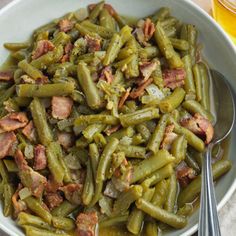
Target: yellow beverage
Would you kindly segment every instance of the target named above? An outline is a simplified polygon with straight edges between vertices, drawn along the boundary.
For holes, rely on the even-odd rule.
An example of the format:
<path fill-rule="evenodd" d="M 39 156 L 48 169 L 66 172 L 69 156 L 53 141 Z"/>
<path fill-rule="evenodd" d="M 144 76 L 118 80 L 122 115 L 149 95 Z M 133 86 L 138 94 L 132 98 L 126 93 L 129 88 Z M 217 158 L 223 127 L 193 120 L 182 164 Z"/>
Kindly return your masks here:
<path fill-rule="evenodd" d="M 235 43 L 236 43 L 236 0 L 213 0 L 213 15 L 216 20 L 227 32 L 232 38 Z"/>

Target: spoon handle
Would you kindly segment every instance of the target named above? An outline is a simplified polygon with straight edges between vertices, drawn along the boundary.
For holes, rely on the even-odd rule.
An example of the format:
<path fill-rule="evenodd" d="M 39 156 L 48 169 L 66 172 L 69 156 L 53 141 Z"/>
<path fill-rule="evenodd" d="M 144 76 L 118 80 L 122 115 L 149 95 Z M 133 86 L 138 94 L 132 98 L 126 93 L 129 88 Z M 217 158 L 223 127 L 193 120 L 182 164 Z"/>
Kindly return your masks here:
<path fill-rule="evenodd" d="M 200 206 L 199 223 L 198 236 L 221 236 L 217 211 L 215 194 L 212 175 L 211 160 L 211 156 L 213 145 L 210 144 L 208 147 L 204 158 L 203 157 L 202 178 Z"/>

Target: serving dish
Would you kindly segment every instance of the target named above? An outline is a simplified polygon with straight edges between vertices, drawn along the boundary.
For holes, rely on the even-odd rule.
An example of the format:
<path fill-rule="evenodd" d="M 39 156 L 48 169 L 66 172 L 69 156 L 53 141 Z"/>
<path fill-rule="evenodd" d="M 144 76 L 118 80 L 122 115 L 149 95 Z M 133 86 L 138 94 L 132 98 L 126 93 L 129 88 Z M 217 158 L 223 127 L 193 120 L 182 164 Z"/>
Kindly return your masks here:
<path fill-rule="evenodd" d="M 153 10 L 163 6 L 171 7 L 173 15 L 182 20 L 196 25 L 200 33 L 199 37 L 199 41 L 203 43 L 204 47 L 203 51 L 204 57 L 209 63 L 210 67 L 215 68 L 226 76 L 229 80 L 234 90 L 236 89 L 236 82 L 233 77 L 236 72 L 234 59 L 236 55 L 234 47 L 230 40 L 216 23 L 204 12 L 192 3 L 188 1 L 181 1 L 177 2 L 169 0 L 165 1 L 160 1 L 151 0 L 147 3 L 142 0 L 133 0 L 123 1 L 108 1 L 120 12 L 124 15 L 139 17 L 153 13 Z M 15 41 L 23 41 L 28 38 L 33 30 L 39 26 L 70 11 L 86 6 L 95 1 L 83 1 L 73 0 L 69 1 L 57 0 L 52 0 L 49 2 L 45 0 L 16 0 L 0 11 L 0 15 L 1 19 L 0 24 L 1 31 L 0 38 L 0 42 Z M 233 163 L 231 171 L 218 182 L 216 188 L 216 195 L 219 203 L 217 207 L 221 208 L 233 192 L 236 186 L 235 179 L 235 161 L 233 157 L 234 148 L 231 144 L 229 151 L 229 157 Z M 198 213 L 196 212 L 190 219 L 187 227 L 182 230 L 176 231 L 165 235 L 191 235 L 197 228 Z M 13 221 L 6 218 L 0 213 L 1 222 L 0 227 L 10 235 L 23 235 L 19 229 L 14 225 Z M 0 64 L 2 64 L 7 55 L 7 51 L 0 47 Z M 232 142 L 235 137 L 235 128 L 232 135 Z"/>

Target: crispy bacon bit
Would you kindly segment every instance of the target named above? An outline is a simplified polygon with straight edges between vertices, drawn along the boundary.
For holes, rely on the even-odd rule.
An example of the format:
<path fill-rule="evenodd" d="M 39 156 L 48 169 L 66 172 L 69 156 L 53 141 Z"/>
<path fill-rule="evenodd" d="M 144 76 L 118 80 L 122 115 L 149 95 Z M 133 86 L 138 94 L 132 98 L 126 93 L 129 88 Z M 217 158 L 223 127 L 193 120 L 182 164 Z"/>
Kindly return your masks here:
<path fill-rule="evenodd" d="M 13 72 L 11 71 L 0 71 L 0 80 L 8 81 L 12 79 L 13 79 Z"/>
<path fill-rule="evenodd" d="M 143 62 L 140 66 L 140 70 L 144 78 L 144 81 L 148 80 L 154 71 L 156 70 L 157 66 L 157 62 Z"/>
<path fill-rule="evenodd" d="M 108 136 L 109 136 L 113 133 L 119 130 L 121 126 L 120 125 L 116 125 L 116 126 L 111 127 L 107 129 L 104 131 L 107 135 Z"/>
<path fill-rule="evenodd" d="M 91 37 L 88 35 L 85 36 L 86 43 L 87 41 L 88 51 L 92 53 L 93 52 L 102 50 L 101 49 L 101 39 L 96 38 L 92 37 Z"/>
<path fill-rule="evenodd" d="M 23 185 L 31 190 L 33 196 L 34 195 L 36 197 L 40 197 L 42 194 L 46 185 L 47 181 L 47 179 L 43 176 L 39 174 L 39 173 L 35 171 L 30 167 L 28 165 L 21 151 L 18 149 L 16 152 L 15 157 L 15 161 L 19 169 L 19 176 Z"/>
<path fill-rule="evenodd" d="M 11 150 L 14 145 L 17 141 L 17 139 L 14 133 L 15 132 L 7 132 L 0 134 L 0 159 L 1 159 L 9 155 L 10 155 Z"/>
<path fill-rule="evenodd" d="M 22 129 L 22 133 L 32 142 L 36 142 L 36 130 L 34 126 L 33 121 L 31 121 Z"/>
<path fill-rule="evenodd" d="M 40 57 L 50 51 L 54 50 L 55 47 L 51 41 L 47 40 L 39 40 L 37 43 L 36 47 L 32 54 L 32 59 L 34 60 Z"/>
<path fill-rule="evenodd" d="M 144 37 L 145 41 L 149 41 L 152 37 L 155 31 L 155 27 L 153 23 L 150 18 L 147 18 L 144 23 L 143 29 Z"/>
<path fill-rule="evenodd" d="M 53 192 L 55 193 L 46 193 L 45 198 L 46 205 L 47 205 L 50 210 L 51 210 L 56 207 L 60 205 L 63 201 L 63 197 L 57 192 Z"/>
<path fill-rule="evenodd" d="M 177 134 L 173 132 L 174 128 L 174 125 L 172 124 L 170 125 L 168 125 L 165 130 L 164 136 L 161 144 L 161 148 L 164 149 L 168 150 L 170 149 L 173 142 L 177 136 Z"/>
<path fill-rule="evenodd" d="M 168 69 L 164 70 L 163 74 L 164 86 L 169 88 L 174 89 L 178 87 L 182 87 L 184 85 L 185 81 L 186 73 L 184 69 L 182 68 L 178 69 Z"/>
<path fill-rule="evenodd" d="M 58 189 L 65 193 L 65 198 L 69 201 L 74 204 L 80 204 L 81 202 L 81 197 L 83 186 L 82 184 L 75 184 L 73 183 L 69 184 Z"/>
<path fill-rule="evenodd" d="M 74 142 L 74 135 L 72 133 L 64 132 L 59 132 L 57 135 L 58 140 L 61 145 L 66 149 L 67 149 L 72 146 L 73 146 Z"/>
<path fill-rule="evenodd" d="M 70 55 L 74 47 L 72 43 L 70 42 L 67 44 L 66 45 L 64 49 L 64 54 L 62 58 L 61 59 L 62 64 L 63 63 L 69 61 Z"/>
<path fill-rule="evenodd" d="M 34 164 L 33 168 L 36 170 L 41 170 L 46 168 L 47 166 L 47 164 L 46 149 L 43 145 L 39 144 L 38 145 L 34 147 Z"/>
<path fill-rule="evenodd" d="M 23 188 L 22 184 L 18 184 L 17 190 L 15 192 L 12 197 L 12 201 L 14 209 L 14 216 L 17 217 L 19 213 L 26 210 L 27 208 L 27 207 L 24 201 L 19 200 L 19 193 L 22 188 Z"/>
<path fill-rule="evenodd" d="M 193 179 L 196 177 L 196 174 L 194 170 L 186 165 L 181 163 L 178 167 L 177 165 L 176 174 L 177 178 L 181 186 L 182 187 L 186 187 L 191 181 Z"/>
<path fill-rule="evenodd" d="M 53 118 L 60 119 L 66 119 L 70 115 L 73 104 L 73 100 L 72 99 L 68 97 L 54 96 L 52 99 L 52 114 Z"/>
<path fill-rule="evenodd" d="M 214 129 L 210 121 L 199 114 L 197 112 L 193 117 L 181 120 L 180 122 L 182 126 L 190 130 L 197 135 L 204 139 L 206 144 L 209 144 L 211 141 L 213 137 L 214 133 Z"/>
<path fill-rule="evenodd" d="M 19 128 L 22 128 L 26 126 L 28 122 L 28 117 L 27 119 L 26 113 L 22 112 L 17 112 L 15 113 L 11 113 L 7 115 L 1 119 L 0 120 L 0 132 L 13 131 Z"/>
<path fill-rule="evenodd" d="M 50 175 L 45 188 L 46 192 L 54 193 L 63 185 L 60 183 L 56 182 L 52 175 Z"/>
<path fill-rule="evenodd" d="M 112 72 L 112 70 L 110 66 L 105 66 L 107 67 L 104 67 L 101 73 L 101 75 L 99 79 L 106 80 L 110 85 L 114 79 Z"/>
<path fill-rule="evenodd" d="M 128 88 L 121 98 L 120 98 L 118 106 L 118 109 L 121 109 L 128 98 L 129 97 L 131 88 Z"/>
<path fill-rule="evenodd" d="M 145 88 L 150 85 L 153 81 L 153 80 L 154 79 L 150 78 L 147 80 L 138 87 L 138 88 L 131 91 L 130 96 L 132 99 L 135 99 L 143 95 Z"/>
<path fill-rule="evenodd" d="M 59 28 L 61 32 L 65 32 L 65 33 L 69 31 L 73 28 L 74 24 L 73 22 L 68 19 L 63 19 L 59 21 Z"/>
<path fill-rule="evenodd" d="M 95 236 L 95 232 L 96 224 L 98 223 L 98 219 L 97 212 L 88 212 L 84 213 L 80 213 L 77 217 L 76 221 L 77 229 L 77 236 Z"/>

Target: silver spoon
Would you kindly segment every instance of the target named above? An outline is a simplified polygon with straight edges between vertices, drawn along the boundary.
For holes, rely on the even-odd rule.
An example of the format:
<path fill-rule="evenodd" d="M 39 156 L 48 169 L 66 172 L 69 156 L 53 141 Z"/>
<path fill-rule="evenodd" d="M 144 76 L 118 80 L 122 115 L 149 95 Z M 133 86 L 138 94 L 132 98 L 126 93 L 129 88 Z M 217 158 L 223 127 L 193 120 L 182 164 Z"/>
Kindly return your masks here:
<path fill-rule="evenodd" d="M 199 222 L 198 233 L 199 236 L 221 236 L 217 211 L 217 206 L 212 176 L 211 161 L 211 156 L 212 150 L 215 144 L 219 143 L 226 138 L 231 131 L 233 127 L 235 116 L 235 109 L 233 97 L 231 90 L 226 80 L 222 74 L 214 70 L 210 70 L 212 78 L 213 91 L 214 97 L 214 102 L 217 120 L 216 124 L 214 127 L 214 138 L 208 146 L 206 150 L 205 155 L 203 159 L 202 176 L 202 185 L 201 190 Z"/>

